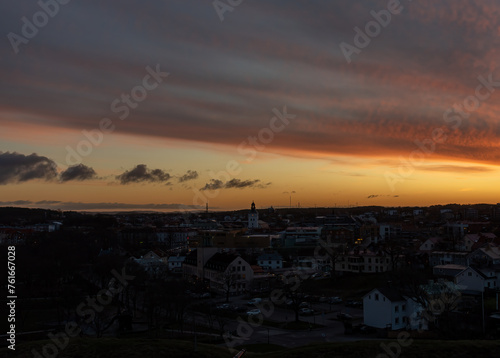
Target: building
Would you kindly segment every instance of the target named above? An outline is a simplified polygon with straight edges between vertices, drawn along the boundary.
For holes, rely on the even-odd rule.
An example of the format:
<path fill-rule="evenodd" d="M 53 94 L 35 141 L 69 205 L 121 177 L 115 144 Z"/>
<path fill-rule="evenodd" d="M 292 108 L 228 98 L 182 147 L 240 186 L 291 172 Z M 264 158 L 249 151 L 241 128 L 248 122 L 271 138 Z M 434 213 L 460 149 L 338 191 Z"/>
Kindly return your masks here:
<path fill-rule="evenodd" d="M 250 211 L 248 214 L 248 228 L 251 229 L 255 229 L 259 228 L 259 215 L 257 210 L 256 209 L 255 204 L 256 203 L 252 202 Z"/>
<path fill-rule="evenodd" d="M 437 245 L 443 241 L 441 237 L 431 237 L 422 243 L 419 248 L 419 251 L 434 251 L 437 247 Z"/>
<path fill-rule="evenodd" d="M 380 224 L 379 229 L 379 237 L 383 240 L 389 240 L 396 239 L 400 237 L 402 232 L 402 227 L 399 225 L 384 224 Z"/>
<path fill-rule="evenodd" d="M 457 265 L 468 266 L 469 262 L 468 257 L 469 253 L 465 252 L 447 251 L 433 251 L 429 256 L 429 263 L 431 267 L 438 265 L 442 265 L 453 264 Z"/>
<path fill-rule="evenodd" d="M 170 256 L 168 259 L 168 267 L 170 272 L 177 273 L 182 273 L 182 265 L 184 261 L 186 258 L 186 256 L 182 256 L 176 255 L 178 256 Z"/>
<path fill-rule="evenodd" d="M 217 248 L 209 247 L 200 247 L 187 255 L 182 266 L 183 276 L 187 279 L 195 277 L 202 279 L 207 283 L 210 289 L 225 295 L 228 290 L 230 295 L 243 294 L 248 290 L 253 280 L 254 273 L 249 263 L 236 253 L 219 251 Z"/>
<path fill-rule="evenodd" d="M 388 271 L 392 269 L 392 263 L 389 256 L 382 252 L 375 252 L 368 250 L 354 250 L 340 256 L 336 263 L 335 270 L 338 272 L 375 273 Z"/>
<path fill-rule="evenodd" d="M 319 240 L 321 236 L 321 227 L 289 227 L 282 233 L 282 241 L 284 247 L 302 247 L 306 246 L 313 247 L 317 246 Z"/>
<path fill-rule="evenodd" d="M 270 270 L 281 269 L 283 266 L 283 259 L 280 254 L 274 253 L 270 253 L 266 254 L 263 254 L 257 257 L 257 264 L 261 267 L 266 270 Z"/>
<path fill-rule="evenodd" d="M 363 297 L 363 304 L 364 324 L 372 327 L 395 330 L 404 329 L 427 329 L 427 323 L 421 314 L 423 308 L 410 298 L 402 295 L 397 289 L 391 288 L 375 288 Z"/>

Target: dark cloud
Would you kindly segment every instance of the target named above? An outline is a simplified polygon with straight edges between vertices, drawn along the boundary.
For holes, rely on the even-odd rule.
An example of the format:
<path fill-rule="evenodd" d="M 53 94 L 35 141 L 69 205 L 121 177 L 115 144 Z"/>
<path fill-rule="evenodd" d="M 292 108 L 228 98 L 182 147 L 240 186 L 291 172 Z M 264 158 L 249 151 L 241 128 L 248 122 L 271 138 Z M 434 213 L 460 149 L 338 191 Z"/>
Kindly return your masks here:
<path fill-rule="evenodd" d="M 57 201 L 45 200 L 41 200 L 43 201 L 39 201 L 34 204 L 41 205 L 52 205 L 62 203 L 62 201 Z"/>
<path fill-rule="evenodd" d="M 256 186 L 260 181 L 259 179 L 253 180 L 244 180 L 236 179 L 232 179 L 225 184 L 225 188 L 229 189 L 230 188 L 240 188 L 252 187 Z"/>
<path fill-rule="evenodd" d="M 180 177 L 179 178 L 179 182 L 183 182 L 191 180 L 197 179 L 199 175 L 198 175 L 197 171 L 188 170 L 186 174 L 185 174 Z"/>
<path fill-rule="evenodd" d="M 28 156 L 14 152 L 0 152 L 0 184 L 19 183 L 36 179 L 51 180 L 57 177 L 57 166 L 55 162 L 48 158 L 34 153 Z"/>
<path fill-rule="evenodd" d="M 59 179 L 63 182 L 74 180 L 83 181 L 97 178 L 97 175 L 93 168 L 87 166 L 83 164 L 77 164 L 79 165 L 72 166 L 62 172 Z"/>
<path fill-rule="evenodd" d="M 224 183 L 220 180 L 216 179 L 211 179 L 209 183 L 206 183 L 204 187 L 199 190 L 215 190 L 220 189 L 224 187 Z"/>
<path fill-rule="evenodd" d="M 0 202 L 0 205 L 4 206 L 8 206 L 13 205 L 18 206 L 29 205 L 33 203 L 32 201 L 24 200 L 19 200 L 15 201 L 4 201 Z"/>
<path fill-rule="evenodd" d="M 136 166 L 136 167 L 129 171 L 126 171 L 115 178 L 119 180 L 121 184 L 138 183 L 142 182 L 161 183 L 166 183 L 171 179 L 171 175 L 160 169 L 148 169 L 146 164 L 140 164 Z"/>
<path fill-rule="evenodd" d="M 400 196 L 398 195 L 383 195 L 374 194 L 367 196 L 367 199 L 370 199 L 380 197 L 392 197 L 396 198 Z"/>
<path fill-rule="evenodd" d="M 235 188 L 240 189 L 253 187 L 254 188 L 263 188 L 270 185 L 272 183 L 261 184 L 261 180 L 258 179 L 254 180 L 243 180 L 234 178 L 225 183 L 218 179 L 211 179 L 209 183 L 206 183 L 204 187 L 199 190 L 208 190 L 227 189 L 231 189 Z"/>

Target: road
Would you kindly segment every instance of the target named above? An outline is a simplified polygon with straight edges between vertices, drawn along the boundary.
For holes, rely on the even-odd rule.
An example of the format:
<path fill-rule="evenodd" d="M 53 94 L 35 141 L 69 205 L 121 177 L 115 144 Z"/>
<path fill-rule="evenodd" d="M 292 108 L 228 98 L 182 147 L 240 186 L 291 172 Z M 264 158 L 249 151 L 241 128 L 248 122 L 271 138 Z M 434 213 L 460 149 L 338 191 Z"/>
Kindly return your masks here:
<path fill-rule="evenodd" d="M 354 341 L 374 338 L 372 336 L 360 335 L 344 335 L 344 323 L 337 319 L 337 313 L 341 312 L 350 314 L 353 318 L 353 324 L 363 323 L 363 309 L 351 308 L 341 304 L 314 303 L 310 306 L 315 310 L 316 314 L 312 316 L 299 316 L 301 321 L 322 325 L 325 327 L 302 330 L 287 330 L 263 325 L 257 316 L 249 318 L 243 311 L 236 320 L 232 319 L 225 325 L 225 330 L 238 333 L 238 336 L 227 336 L 224 345 L 231 346 L 260 343 L 268 343 L 276 344 L 291 348 L 305 345 L 316 342 Z M 271 321 L 284 324 L 295 320 L 295 314 L 293 310 L 273 305 L 264 300 L 259 307 L 246 305 L 248 300 L 241 297 L 236 297 L 229 300 L 231 305 L 253 308 L 260 308 L 266 321 Z M 207 321 L 200 313 L 196 319 L 197 324 L 202 324 Z M 221 299 L 213 299 L 212 303 L 223 303 Z"/>

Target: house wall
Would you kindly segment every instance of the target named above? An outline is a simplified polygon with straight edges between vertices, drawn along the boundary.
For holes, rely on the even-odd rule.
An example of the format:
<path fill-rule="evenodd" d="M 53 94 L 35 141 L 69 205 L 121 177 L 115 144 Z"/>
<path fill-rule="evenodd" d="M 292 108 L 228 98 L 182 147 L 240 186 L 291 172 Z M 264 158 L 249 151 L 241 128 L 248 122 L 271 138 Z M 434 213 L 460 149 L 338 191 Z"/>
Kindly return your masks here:
<path fill-rule="evenodd" d="M 484 292 L 485 281 L 483 277 L 470 268 L 458 274 L 455 278 L 455 283 L 467 287 L 463 289 Z"/>
<path fill-rule="evenodd" d="M 386 328 L 388 324 L 391 324 L 393 330 L 404 328 L 406 327 L 403 317 L 406 311 L 402 311 L 402 305 L 406 305 L 406 301 L 396 302 L 392 302 L 383 295 L 376 289 L 368 294 L 363 299 L 363 304 L 364 322 L 366 325 L 378 328 Z M 398 312 L 395 312 L 395 307 L 398 306 Z M 378 294 L 378 300 L 376 299 Z"/>

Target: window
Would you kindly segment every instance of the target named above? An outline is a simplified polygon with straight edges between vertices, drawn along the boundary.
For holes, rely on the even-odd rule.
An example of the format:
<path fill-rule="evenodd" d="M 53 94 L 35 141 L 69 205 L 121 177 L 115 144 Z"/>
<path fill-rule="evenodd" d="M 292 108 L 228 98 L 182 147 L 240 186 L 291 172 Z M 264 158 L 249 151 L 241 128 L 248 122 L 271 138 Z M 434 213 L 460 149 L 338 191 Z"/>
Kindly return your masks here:
<path fill-rule="evenodd" d="M 468 274 L 468 276 L 472 276 L 472 272 L 469 271 Z"/>
<path fill-rule="evenodd" d="M 245 279 L 246 277 L 246 275 L 244 274 L 242 274 L 242 279 Z"/>
<path fill-rule="evenodd" d="M 368 263 L 371 263 L 371 258 L 368 258 Z"/>
<path fill-rule="evenodd" d="M 395 312 L 399 312 L 399 307 L 397 304 L 395 307 Z"/>
<path fill-rule="evenodd" d="M 237 268 L 238 273 L 240 270 L 241 272 L 241 268 L 239 265 Z"/>
<path fill-rule="evenodd" d="M 271 261 L 269 261 L 269 264 L 271 264 Z"/>
<path fill-rule="evenodd" d="M 232 269 L 232 271 L 235 271 L 236 269 L 237 268 L 233 266 Z"/>
<path fill-rule="evenodd" d="M 369 299 L 371 299 L 371 295 L 369 295 Z"/>
<path fill-rule="evenodd" d="M 246 267 L 244 266 L 242 266 L 242 271 L 245 271 Z"/>
<path fill-rule="evenodd" d="M 399 318 L 397 318 L 399 317 L 395 318 L 395 324 L 399 324 Z"/>
<path fill-rule="evenodd" d="M 404 303 L 402 306 L 402 311 L 405 311 L 406 310 L 406 306 Z"/>
<path fill-rule="evenodd" d="M 375 300 L 378 301 L 379 299 L 379 294 L 375 294 Z"/>

